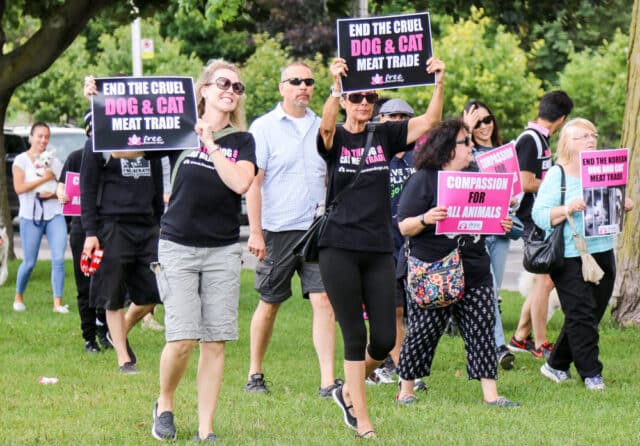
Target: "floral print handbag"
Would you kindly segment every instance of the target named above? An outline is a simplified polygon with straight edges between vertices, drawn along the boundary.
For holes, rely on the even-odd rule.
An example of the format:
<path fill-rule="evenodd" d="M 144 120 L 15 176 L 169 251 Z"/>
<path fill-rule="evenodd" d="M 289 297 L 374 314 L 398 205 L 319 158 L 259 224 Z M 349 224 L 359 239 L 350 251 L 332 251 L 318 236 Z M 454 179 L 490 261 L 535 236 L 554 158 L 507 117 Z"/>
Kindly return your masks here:
<path fill-rule="evenodd" d="M 410 297 L 420 308 L 427 309 L 442 308 L 458 301 L 463 297 L 465 281 L 462 260 L 457 247 L 442 259 L 429 263 L 412 256 L 408 255 L 407 291 Z"/>

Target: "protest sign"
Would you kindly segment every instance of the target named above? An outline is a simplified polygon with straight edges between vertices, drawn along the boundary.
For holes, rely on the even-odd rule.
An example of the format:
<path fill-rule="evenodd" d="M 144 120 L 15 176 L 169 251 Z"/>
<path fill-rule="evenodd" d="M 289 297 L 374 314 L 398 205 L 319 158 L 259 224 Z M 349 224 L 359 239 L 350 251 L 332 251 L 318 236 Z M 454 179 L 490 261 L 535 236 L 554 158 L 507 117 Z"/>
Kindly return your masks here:
<path fill-rule="evenodd" d="M 435 75 L 426 73 L 426 62 L 432 55 L 432 45 L 429 12 L 413 14 L 359 18 L 337 19 L 338 56 L 346 60 L 348 68 L 347 77 L 342 77 L 342 88 L 344 92 L 377 89 L 385 89 L 424 85 L 434 85 Z"/>
<path fill-rule="evenodd" d="M 520 170 L 514 143 L 509 143 L 489 151 L 478 154 L 474 157 L 481 172 L 509 173 L 513 173 L 513 187 L 512 196 L 519 195 L 522 191 L 522 186 L 520 180 Z"/>
<path fill-rule="evenodd" d="M 613 149 L 609 150 L 601 150 L 580 152 L 581 180 L 583 198 L 586 204 L 583 221 L 585 237 L 593 237 L 616 234 L 622 231 L 624 212 L 624 203 L 628 172 L 628 149 Z"/>
<path fill-rule="evenodd" d="M 92 97 L 93 126 L 92 138 L 94 151 L 118 151 L 180 150 L 197 148 L 200 144 L 194 130 L 197 117 L 193 81 L 190 77 L 119 77 L 115 78 L 96 78 L 97 94 Z"/>
<path fill-rule="evenodd" d="M 65 194 L 69 197 L 69 201 L 63 205 L 63 215 L 70 216 L 77 216 L 81 215 L 80 188 L 80 177 L 79 173 L 71 172 L 67 172 L 65 178 Z"/>
<path fill-rule="evenodd" d="M 447 207 L 447 218 L 436 223 L 436 234 L 495 234 L 504 235 L 504 231 L 499 222 L 507 217 L 513 181 L 513 175 L 509 173 L 484 173 L 449 171 L 439 171 L 438 176 L 438 192 L 437 205 Z"/>

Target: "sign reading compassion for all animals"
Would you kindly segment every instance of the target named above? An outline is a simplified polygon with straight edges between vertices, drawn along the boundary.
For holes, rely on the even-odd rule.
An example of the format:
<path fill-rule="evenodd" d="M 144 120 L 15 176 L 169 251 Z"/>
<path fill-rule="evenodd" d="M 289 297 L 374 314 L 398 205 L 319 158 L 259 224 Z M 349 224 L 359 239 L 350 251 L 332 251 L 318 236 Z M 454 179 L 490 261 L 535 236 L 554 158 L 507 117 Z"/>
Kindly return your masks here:
<path fill-rule="evenodd" d="M 437 205 L 447 207 L 447 218 L 436 223 L 436 234 L 495 234 L 504 235 L 504 230 L 499 222 L 507 217 L 513 182 L 513 173 L 482 173 L 451 171 L 438 171 L 438 190 Z"/>
<path fill-rule="evenodd" d="M 63 215 L 70 216 L 77 216 L 81 215 L 80 188 L 80 177 L 79 173 L 71 172 L 67 171 L 65 181 L 65 194 L 69 197 L 69 201 L 63 205 Z"/>
<path fill-rule="evenodd" d="M 193 81 L 191 77 L 118 77 L 114 78 L 96 78 L 98 94 L 92 97 L 93 127 L 93 143 L 94 151 L 123 151 L 178 150 L 190 149 L 199 147 L 199 142 L 194 130 L 197 117 Z"/>
<path fill-rule="evenodd" d="M 504 173 L 508 172 L 513 174 L 514 178 L 512 196 L 518 195 L 522 192 L 522 188 L 520 180 L 520 169 L 514 143 L 511 142 L 492 150 L 482 153 L 476 155 L 475 160 L 481 172 L 491 172 Z"/>
<path fill-rule="evenodd" d="M 344 92 L 377 89 L 385 89 L 424 85 L 434 85 L 435 75 L 426 73 L 426 62 L 432 55 L 432 45 L 429 12 L 415 14 L 343 19 L 337 20 L 338 56 L 346 60 L 348 68 L 347 77 L 342 77 L 342 87 Z"/>

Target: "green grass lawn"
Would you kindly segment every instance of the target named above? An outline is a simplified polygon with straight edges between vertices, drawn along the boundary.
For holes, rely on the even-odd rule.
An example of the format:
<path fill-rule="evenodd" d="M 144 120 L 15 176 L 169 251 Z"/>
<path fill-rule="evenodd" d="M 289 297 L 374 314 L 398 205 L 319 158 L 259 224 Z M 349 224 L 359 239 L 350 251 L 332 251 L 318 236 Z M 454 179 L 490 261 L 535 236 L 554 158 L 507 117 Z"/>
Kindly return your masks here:
<path fill-rule="evenodd" d="M 38 263 L 25 297 L 27 312 L 15 313 L 12 308 L 17 262 L 12 262 L 9 281 L 0 290 L 0 444 L 95 445 L 152 445 L 158 443 L 150 436 L 152 406 L 158 393 L 158 361 L 164 341 L 163 334 L 135 328 L 129 336 L 138 358 L 139 375 L 119 375 L 113 350 L 95 355 L 84 354 L 71 267 L 68 261 L 64 298 L 72 311 L 67 315 L 53 314 L 50 294 L 49 263 Z M 498 384 L 500 393 L 524 405 L 519 410 L 484 407 L 479 384 L 466 380 L 465 357 L 461 338 L 442 338 L 426 393 L 419 393 L 417 404 L 401 407 L 394 403 L 395 385 L 368 386 L 369 410 L 379 438 L 373 444 L 402 445 L 640 445 L 640 332 L 636 329 L 621 330 L 613 326 L 607 314 L 601 326 L 601 354 L 607 391 L 600 393 L 586 392 L 579 378 L 560 386 L 539 375 L 540 361 L 528 355 L 517 354 L 515 370 L 500 373 Z M 317 396 L 319 374 L 311 337 L 311 307 L 299 297 L 299 287 L 294 290 L 296 297 L 282 305 L 265 363 L 266 380 L 270 383 L 271 395 L 250 395 L 243 392 L 249 360 L 249 323 L 258 298 L 253 288 L 253 272 L 244 270 L 240 311 L 240 341 L 228 343 L 225 376 L 214 428 L 223 445 L 336 445 L 353 443 L 353 432 L 345 427 L 338 406 Z M 175 398 L 178 444 L 189 444 L 197 428 L 194 356 Z M 507 338 L 514 332 L 522 300 L 516 293 L 503 292 L 503 321 Z M 549 338 L 555 340 L 563 318 L 558 313 L 549 324 Z M 37 383 L 38 376 L 57 376 L 59 384 L 44 385 Z M 337 376 L 342 376 L 340 337 L 336 363 Z"/>

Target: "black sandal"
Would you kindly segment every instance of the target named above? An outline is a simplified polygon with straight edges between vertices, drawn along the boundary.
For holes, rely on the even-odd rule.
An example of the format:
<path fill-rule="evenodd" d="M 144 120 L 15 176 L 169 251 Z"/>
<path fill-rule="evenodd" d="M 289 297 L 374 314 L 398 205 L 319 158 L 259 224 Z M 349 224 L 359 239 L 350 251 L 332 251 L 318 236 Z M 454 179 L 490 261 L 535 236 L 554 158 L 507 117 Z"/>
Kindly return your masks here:
<path fill-rule="evenodd" d="M 343 413 L 343 418 L 346 425 L 353 430 L 357 430 L 357 421 L 355 417 L 351 415 L 350 410 L 353 406 L 352 405 L 348 406 L 347 405 L 344 399 L 342 391 L 344 387 L 341 385 L 333 390 L 332 395 L 334 401 L 341 409 Z"/>
<path fill-rule="evenodd" d="M 363 439 L 374 439 L 376 438 L 376 434 L 374 430 L 370 430 L 362 434 L 358 434 L 357 431 L 355 435 L 356 440 Z"/>

